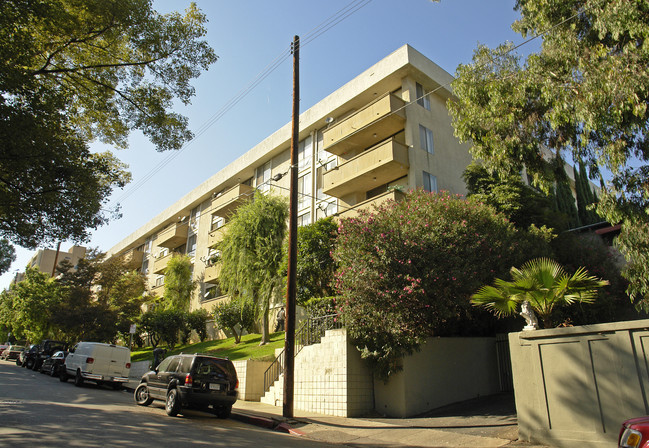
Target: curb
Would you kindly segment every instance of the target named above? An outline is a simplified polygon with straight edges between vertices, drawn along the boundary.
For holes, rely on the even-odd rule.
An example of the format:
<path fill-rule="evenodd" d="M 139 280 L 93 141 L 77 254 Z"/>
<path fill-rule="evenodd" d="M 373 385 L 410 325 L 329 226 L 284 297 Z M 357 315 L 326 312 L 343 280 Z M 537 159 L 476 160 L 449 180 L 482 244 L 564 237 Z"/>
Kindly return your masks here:
<path fill-rule="evenodd" d="M 271 418 L 265 417 L 233 411 L 231 414 L 230 418 L 245 423 L 293 435 L 300 436 L 306 435 L 301 431 L 294 428 L 289 424 L 285 422 L 279 422 L 276 420 Z"/>

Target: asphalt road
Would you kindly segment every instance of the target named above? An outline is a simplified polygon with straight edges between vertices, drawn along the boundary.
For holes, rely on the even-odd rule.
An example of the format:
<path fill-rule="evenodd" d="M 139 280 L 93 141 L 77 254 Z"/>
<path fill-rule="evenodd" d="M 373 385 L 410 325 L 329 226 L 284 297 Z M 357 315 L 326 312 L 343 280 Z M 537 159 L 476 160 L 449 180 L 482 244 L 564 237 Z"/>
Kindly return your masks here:
<path fill-rule="evenodd" d="M 75 387 L 72 382 L 64 383 L 55 378 L 16 366 L 13 362 L 0 361 L 0 447 L 66 446 L 71 447 L 254 447 L 322 447 L 335 446 L 265 429 L 228 419 L 223 420 L 199 411 L 187 411 L 185 415 L 173 418 L 166 415 L 162 403 L 157 401 L 147 408 L 135 405 L 131 392 L 114 390 L 88 383 L 81 388 Z"/>

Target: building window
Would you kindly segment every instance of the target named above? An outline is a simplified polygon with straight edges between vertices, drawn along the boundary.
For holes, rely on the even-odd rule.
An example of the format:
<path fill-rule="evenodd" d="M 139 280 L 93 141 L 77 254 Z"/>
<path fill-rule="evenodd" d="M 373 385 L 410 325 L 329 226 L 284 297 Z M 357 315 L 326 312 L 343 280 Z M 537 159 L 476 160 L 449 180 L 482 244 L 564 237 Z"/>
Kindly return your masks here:
<path fill-rule="evenodd" d="M 269 183 L 271 176 L 271 162 L 269 161 L 261 166 L 257 167 L 256 172 L 256 185 L 257 189 L 263 192 L 266 192 L 270 190 L 270 183 Z"/>
<path fill-rule="evenodd" d="M 309 225 L 311 222 L 310 213 L 304 213 L 306 214 L 299 215 L 298 218 L 298 226 L 302 226 Z"/>
<path fill-rule="evenodd" d="M 206 283 L 206 287 L 205 292 L 203 296 L 203 300 L 210 300 L 219 297 L 223 295 L 219 284 Z"/>
<path fill-rule="evenodd" d="M 155 282 L 155 287 L 159 287 L 164 285 L 164 275 L 160 275 L 156 277 Z"/>
<path fill-rule="evenodd" d="M 158 254 L 158 258 L 162 258 L 169 254 L 169 249 L 165 247 L 161 247 L 159 252 Z"/>
<path fill-rule="evenodd" d="M 433 155 L 433 131 L 421 125 L 419 125 L 420 137 L 420 144 L 421 148 Z"/>
<path fill-rule="evenodd" d="M 417 103 L 421 106 L 430 111 L 431 110 L 430 101 L 430 96 L 428 91 L 424 89 L 422 85 L 416 82 L 416 91 Z"/>
<path fill-rule="evenodd" d="M 316 220 L 321 219 L 330 216 L 334 215 L 338 209 L 336 201 L 335 200 L 331 202 L 321 202 L 317 205 L 316 212 Z"/>
<path fill-rule="evenodd" d="M 298 178 L 298 210 L 309 206 L 311 199 L 311 175 L 312 174 L 308 173 Z"/>
<path fill-rule="evenodd" d="M 190 228 L 196 232 L 198 228 L 199 221 L 200 215 L 200 206 L 198 206 L 191 210 L 190 214 L 190 218 L 189 222 Z"/>
<path fill-rule="evenodd" d="M 144 259 L 143 262 L 141 270 L 142 274 L 147 275 L 149 270 L 149 261 L 148 259 Z"/>
<path fill-rule="evenodd" d="M 216 230 L 220 228 L 225 224 L 225 220 L 223 217 L 216 215 L 212 215 L 210 231 L 212 231 Z"/>
<path fill-rule="evenodd" d="M 194 234 L 190 236 L 189 237 L 187 241 L 186 253 L 191 257 L 195 256 L 196 249 L 197 243 L 197 236 L 198 235 Z"/>
<path fill-rule="evenodd" d="M 423 174 L 423 180 L 424 190 L 430 192 L 437 192 L 437 181 L 436 176 L 432 175 L 429 173 L 424 171 Z"/>
<path fill-rule="evenodd" d="M 298 170 L 300 171 L 310 167 L 312 156 L 313 151 L 312 144 L 313 137 L 309 136 L 298 143 Z"/>
<path fill-rule="evenodd" d="M 336 160 L 334 159 L 318 167 L 316 171 L 316 198 L 320 200 L 329 198 L 323 193 L 324 181 L 324 173 L 332 169 L 336 166 Z"/>

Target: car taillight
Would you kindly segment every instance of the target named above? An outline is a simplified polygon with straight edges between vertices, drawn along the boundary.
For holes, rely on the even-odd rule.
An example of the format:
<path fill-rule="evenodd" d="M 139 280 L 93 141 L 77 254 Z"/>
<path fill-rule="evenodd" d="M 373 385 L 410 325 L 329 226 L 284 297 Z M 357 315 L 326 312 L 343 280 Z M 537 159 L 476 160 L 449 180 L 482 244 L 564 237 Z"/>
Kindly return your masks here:
<path fill-rule="evenodd" d="M 191 374 L 189 373 L 188 373 L 185 378 L 185 382 L 184 384 L 189 387 L 193 386 L 193 379 Z"/>
<path fill-rule="evenodd" d="M 635 448 L 639 447 L 642 440 L 642 433 L 636 430 L 630 428 L 626 428 L 620 438 L 619 443 L 619 447 L 626 448 Z"/>
<path fill-rule="evenodd" d="M 89 364 L 93 364 L 94 362 L 94 358 L 90 357 L 89 357 L 86 359 L 86 363 Z"/>
<path fill-rule="evenodd" d="M 129 363 L 126 363 L 125 367 L 130 369 L 131 365 L 130 361 Z"/>

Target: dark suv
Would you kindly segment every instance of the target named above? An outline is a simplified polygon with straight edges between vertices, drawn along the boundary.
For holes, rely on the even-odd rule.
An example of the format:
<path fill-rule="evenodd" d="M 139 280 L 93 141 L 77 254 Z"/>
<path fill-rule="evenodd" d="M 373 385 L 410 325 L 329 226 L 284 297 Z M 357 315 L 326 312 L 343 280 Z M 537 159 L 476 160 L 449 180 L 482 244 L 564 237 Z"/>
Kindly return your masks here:
<path fill-rule="evenodd" d="M 212 412 L 220 418 L 226 418 L 230 415 L 232 406 L 237 400 L 238 379 L 235 368 L 229 359 L 199 354 L 181 354 L 171 356 L 163 360 L 155 370 L 144 374 L 134 394 L 135 401 L 138 405 L 147 406 L 155 399 L 165 401 L 165 409 L 168 415 L 174 416 L 181 412 L 183 407 L 187 407 L 205 410 L 210 406 Z"/>

